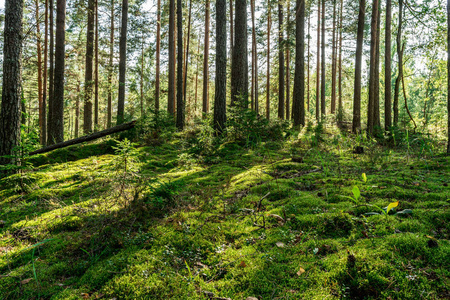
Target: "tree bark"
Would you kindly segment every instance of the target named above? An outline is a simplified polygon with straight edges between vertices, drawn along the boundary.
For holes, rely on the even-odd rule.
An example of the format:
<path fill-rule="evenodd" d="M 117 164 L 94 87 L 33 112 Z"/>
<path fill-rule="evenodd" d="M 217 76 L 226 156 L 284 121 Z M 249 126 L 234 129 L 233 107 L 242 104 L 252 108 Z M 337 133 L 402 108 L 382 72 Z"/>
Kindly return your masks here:
<path fill-rule="evenodd" d="M 379 0 L 378 4 L 377 25 L 376 43 L 375 70 L 375 79 L 374 102 L 374 110 L 373 114 L 374 118 L 373 123 L 374 121 L 374 135 L 381 135 L 381 131 L 380 108 L 380 43 L 381 21 L 381 1 Z"/>
<path fill-rule="evenodd" d="M 95 7 L 95 0 L 88 0 L 87 17 L 87 26 L 86 49 L 85 71 L 84 104 L 84 121 L 83 130 L 85 134 L 91 133 L 92 129 L 92 103 L 93 79 L 93 67 L 94 45 L 94 29 Z"/>
<path fill-rule="evenodd" d="M 321 61 L 322 65 L 321 64 L 322 69 L 321 76 L 321 114 L 322 120 L 326 114 L 326 105 L 325 92 L 326 88 L 325 67 L 325 27 L 326 23 L 325 16 L 325 0 L 322 0 L 322 38 L 322 51 L 321 53 L 322 57 Z"/>
<path fill-rule="evenodd" d="M 359 0 L 358 30 L 357 31 L 357 42 L 355 64 L 355 70 L 354 93 L 353 110 L 352 133 L 359 133 L 361 130 L 361 83 L 362 61 L 362 55 L 364 34 L 365 12 L 365 0 Z"/>
<path fill-rule="evenodd" d="M 126 71 L 126 64 L 127 42 L 127 34 L 128 12 L 128 0 L 122 0 L 122 22 L 120 39 L 119 44 L 120 55 L 119 62 L 119 85 L 118 104 L 117 125 L 124 123 L 124 113 L 125 93 Z"/>
<path fill-rule="evenodd" d="M 204 114 L 209 112 L 209 93 L 208 89 L 209 79 L 209 47 L 210 25 L 210 0 L 206 0 L 205 11 L 205 30 L 204 43 L 204 47 L 203 78 L 203 83 L 202 106 L 202 111 Z"/>
<path fill-rule="evenodd" d="M 450 0 L 447 0 L 447 26 L 448 24 L 447 33 L 447 44 L 448 48 L 447 53 L 447 64 L 448 74 L 450 74 Z M 448 76 L 447 85 L 448 83 L 447 90 L 448 93 L 447 98 L 447 108 L 448 116 L 447 114 L 448 122 L 448 132 L 447 130 L 448 135 L 447 154 L 450 154 L 450 76 Z"/>
<path fill-rule="evenodd" d="M 80 107 L 80 103 L 81 87 L 80 89 L 81 84 L 82 83 L 78 82 L 77 87 L 76 103 L 75 112 L 75 138 L 78 138 L 79 136 L 79 121 Z"/>
<path fill-rule="evenodd" d="M 226 79 L 227 57 L 227 51 L 226 42 L 227 38 L 226 25 L 226 0 L 216 0 L 216 63 L 215 86 L 214 118 L 214 128 L 217 135 L 221 135 L 224 132 L 226 120 Z"/>
<path fill-rule="evenodd" d="M 95 54 L 95 64 L 94 85 L 94 130 L 98 130 L 99 122 L 99 36 L 98 13 L 98 0 L 95 0 L 95 12 L 94 10 L 95 16 L 95 50 L 94 48 Z"/>
<path fill-rule="evenodd" d="M 175 104 L 174 106 L 175 100 L 175 62 L 174 58 L 176 57 L 175 50 L 175 41 L 174 37 L 175 31 L 175 0 L 169 0 L 169 31 L 168 52 L 169 50 L 168 63 L 169 67 L 168 74 L 169 78 L 168 79 L 168 113 L 174 115 L 175 113 Z"/>
<path fill-rule="evenodd" d="M 398 29 L 396 41 L 397 45 L 398 65 L 398 75 L 396 79 L 394 91 L 393 114 L 393 122 L 394 126 L 398 126 L 399 111 L 398 107 L 401 79 L 403 75 L 403 53 L 401 36 L 402 34 L 403 7 L 403 0 L 399 0 L 399 8 Z"/>
<path fill-rule="evenodd" d="M 333 14 L 332 35 L 332 73 L 331 71 L 332 81 L 331 102 L 331 114 L 335 114 L 336 108 L 336 71 L 337 67 L 336 60 L 336 49 L 337 51 L 336 42 L 336 0 L 333 0 Z"/>
<path fill-rule="evenodd" d="M 235 31 L 235 38 L 233 54 L 231 77 L 231 105 L 238 105 L 244 108 L 248 108 L 248 74 L 247 35 L 247 0 L 236 0 Z"/>
<path fill-rule="evenodd" d="M 320 20 L 321 16 L 321 0 L 318 0 L 318 6 L 317 27 L 317 61 L 316 82 L 316 120 L 319 121 L 320 117 L 320 92 L 319 88 L 320 82 L 320 68 L 321 70 L 320 61 L 320 34 L 321 24 Z"/>
<path fill-rule="evenodd" d="M 185 121 L 185 102 L 183 98 L 183 37 L 183 30 L 182 25 L 183 23 L 182 6 L 181 0 L 177 0 L 177 36 L 178 40 L 177 55 L 177 111 L 176 126 L 179 131 L 181 131 L 184 129 Z"/>
<path fill-rule="evenodd" d="M 155 111 L 158 112 L 160 107 L 160 61 L 161 33 L 161 0 L 157 0 L 157 23 L 156 44 L 156 65 L 155 86 Z"/>
<path fill-rule="evenodd" d="M 142 33 L 141 40 L 141 60 L 140 79 L 140 113 L 142 119 L 144 116 L 144 53 L 144 37 Z"/>
<path fill-rule="evenodd" d="M 196 114 L 198 98 L 198 84 L 199 66 L 199 61 L 200 47 L 200 43 L 198 40 L 198 44 L 196 58 L 196 68 L 195 85 L 195 90 L 194 107 L 194 115 Z"/>
<path fill-rule="evenodd" d="M 338 57 L 339 63 L 338 70 L 339 74 L 338 85 L 338 118 L 337 118 L 339 123 L 341 123 L 343 119 L 343 112 L 342 91 L 342 42 L 343 20 L 343 0 L 340 0 L 340 6 L 339 37 L 339 59 Z"/>
<path fill-rule="evenodd" d="M 282 0 L 278 0 L 278 19 L 279 23 L 278 42 L 279 75 L 278 78 L 278 118 L 283 120 L 285 117 L 285 89 L 284 82 L 285 78 L 284 73 L 284 45 L 283 22 L 283 7 Z"/>
<path fill-rule="evenodd" d="M 56 32 L 55 41 L 55 59 L 54 82 L 54 96 L 52 108 L 53 108 L 53 116 L 51 122 L 51 131 L 48 138 L 51 143 L 61 143 L 64 139 L 64 79 L 65 57 L 65 24 L 66 4 L 66 0 L 57 0 Z"/>
<path fill-rule="evenodd" d="M 187 39 L 185 57 L 184 71 L 183 90 L 183 96 L 186 101 L 187 81 L 188 67 L 189 59 L 190 35 L 191 29 L 191 25 L 192 5 L 192 0 L 190 0 L 189 3 L 189 9 L 188 26 Z"/>
<path fill-rule="evenodd" d="M 43 78 L 43 94 L 42 99 L 43 97 L 42 104 L 43 108 L 42 113 L 42 122 L 41 141 L 41 145 L 46 145 L 47 141 L 47 82 L 48 68 L 47 64 L 48 58 L 48 27 L 49 17 L 48 13 L 49 5 L 48 0 L 45 0 L 45 14 L 44 45 Z"/>
<path fill-rule="evenodd" d="M 14 162 L 11 158 L 5 157 L 13 154 L 13 150 L 20 143 L 20 116 L 21 94 L 21 79 L 22 30 L 23 0 L 5 0 L 5 19 L 3 51 L 3 69 L 2 96 L 0 116 L 0 165 L 4 165 L 9 163 Z"/>
<path fill-rule="evenodd" d="M 307 37 L 308 41 L 307 48 L 307 110 L 308 114 L 310 110 L 310 60 L 311 56 L 310 49 L 310 40 L 311 42 L 310 35 L 310 27 L 311 13 L 309 13 L 308 18 L 308 33 Z"/>
<path fill-rule="evenodd" d="M 287 39 L 287 43 L 285 47 L 286 55 L 286 94 L 285 98 L 286 108 L 286 119 L 289 120 L 291 116 L 290 101 L 290 27 L 291 29 L 290 22 L 290 0 L 287 0 L 287 16 L 286 23 Z"/>
<path fill-rule="evenodd" d="M 232 55 L 234 42 L 234 30 L 233 13 L 233 0 L 230 0 L 230 60 L 232 59 Z"/>
<path fill-rule="evenodd" d="M 251 109 L 255 111 L 257 113 L 258 102 L 257 79 L 257 52 L 256 39 L 255 16 L 255 0 L 250 0 L 251 6 L 252 29 L 252 75 L 251 98 Z"/>
<path fill-rule="evenodd" d="M 266 80 L 266 117 L 269 121 L 270 117 L 270 41 L 271 21 L 271 7 L 270 0 L 268 0 L 268 9 L 267 30 L 267 59 Z"/>
<path fill-rule="evenodd" d="M 374 131 L 375 119 L 375 107 L 376 87 L 376 83 L 379 78 L 376 77 L 376 70 L 378 66 L 376 65 L 377 43 L 377 26 L 378 12 L 379 6 L 378 4 L 379 0 L 373 0 L 372 5 L 371 33 L 370 50 L 370 59 L 369 82 L 368 109 L 367 130 L 368 134 L 373 135 Z"/>
<path fill-rule="evenodd" d="M 37 0 L 35 2 L 36 7 L 35 11 L 36 25 L 37 50 L 37 66 L 38 72 L 37 76 L 38 90 L 39 117 L 40 139 L 40 143 L 45 144 L 43 127 L 44 121 L 44 108 L 43 97 L 42 74 L 42 60 L 41 37 L 40 28 L 39 5 L 39 1 Z"/>
<path fill-rule="evenodd" d="M 391 79 L 392 81 L 391 68 L 391 29 L 392 15 L 391 11 L 392 3 L 391 5 L 392 0 L 386 0 L 386 15 L 385 38 L 385 130 L 389 131 L 392 125 L 392 97 L 391 92 L 392 88 Z"/>
<path fill-rule="evenodd" d="M 54 87 L 54 13 L 53 15 L 54 4 L 53 0 L 49 0 L 49 28 L 50 26 L 49 33 L 50 37 L 49 62 L 49 77 L 48 100 L 48 106 L 47 129 L 47 144 L 51 144 L 54 142 L 50 140 L 50 133 L 52 130 L 51 125 L 52 127 L 53 111 Z"/>
<path fill-rule="evenodd" d="M 305 0 L 297 0 L 296 29 L 296 47 L 295 68 L 294 87 L 293 108 L 293 112 L 294 126 L 305 125 L 305 118 L 304 97 L 305 91 L 304 89 L 305 85 L 304 60 L 305 44 L 304 40 L 305 36 L 304 28 L 305 16 Z"/>

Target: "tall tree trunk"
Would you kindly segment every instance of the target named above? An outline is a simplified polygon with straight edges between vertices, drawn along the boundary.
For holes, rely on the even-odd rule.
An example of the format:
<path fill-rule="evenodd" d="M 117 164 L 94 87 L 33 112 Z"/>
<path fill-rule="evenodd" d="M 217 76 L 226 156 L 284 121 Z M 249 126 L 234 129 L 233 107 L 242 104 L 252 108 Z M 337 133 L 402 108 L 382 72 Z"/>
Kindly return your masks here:
<path fill-rule="evenodd" d="M 396 41 L 397 45 L 398 65 L 398 75 L 396 79 L 394 91 L 393 114 L 393 122 L 394 126 L 398 126 L 399 112 L 398 106 L 399 98 L 399 93 L 400 89 L 401 79 L 403 75 L 403 52 L 401 34 L 402 36 L 402 31 L 403 9 L 403 0 L 399 0 L 399 8 L 398 29 Z"/>
<path fill-rule="evenodd" d="M 227 37 L 226 26 L 226 0 L 216 0 L 216 63 L 215 86 L 214 118 L 214 128 L 217 135 L 222 134 L 225 128 L 226 118 L 226 79 L 227 57 L 227 52 L 226 41 Z"/>
<path fill-rule="evenodd" d="M 304 30 L 305 14 L 305 0 L 297 0 L 296 29 L 296 46 L 295 69 L 294 87 L 293 108 L 293 112 L 294 126 L 305 125 L 304 90 L 305 84 L 304 63 L 305 41 L 304 43 L 305 34 Z"/>
<path fill-rule="evenodd" d="M 332 82 L 331 103 L 331 113 L 335 115 L 336 107 L 336 71 L 337 67 L 336 60 L 336 54 L 337 50 L 336 43 L 336 0 L 333 0 L 333 14 L 332 35 L 332 70 L 331 74 L 332 78 Z"/>
<path fill-rule="evenodd" d="M 99 35 L 98 12 L 98 0 L 95 0 L 95 50 L 95 63 L 94 86 L 94 131 L 98 130 L 99 122 Z"/>
<path fill-rule="evenodd" d="M 343 0 L 340 0 L 340 4 L 339 31 L 339 59 L 338 57 L 339 63 L 338 70 L 339 74 L 338 85 L 338 118 L 337 118 L 339 123 L 341 123 L 343 119 L 343 112 L 342 91 L 342 42 L 343 20 Z"/>
<path fill-rule="evenodd" d="M 310 43 L 311 39 L 310 32 L 310 28 L 311 12 L 309 12 L 308 17 L 308 33 L 307 37 L 308 41 L 307 48 L 307 110 L 308 114 L 310 110 L 310 55 L 311 57 L 310 48 Z"/>
<path fill-rule="evenodd" d="M 23 1 L 19 0 L 5 0 L 5 19 L 3 51 L 3 71 L 2 96 L 0 116 L 0 166 L 11 162 L 11 158 L 3 157 L 13 154 L 13 150 L 20 143 L 20 121 L 21 85 L 21 63 L 22 41 L 22 29 Z"/>
<path fill-rule="evenodd" d="M 355 134 L 361 131 L 361 82 L 362 60 L 362 55 L 364 34 L 365 12 L 365 0 L 359 0 L 358 30 L 357 31 L 357 42 L 355 64 L 355 73 L 354 90 L 353 113 L 352 130 Z"/>
<path fill-rule="evenodd" d="M 285 92 L 284 79 L 285 81 L 284 72 L 284 45 L 283 22 L 283 7 L 282 0 L 278 0 L 278 19 L 279 23 L 278 42 L 279 71 L 278 84 L 279 85 L 278 92 L 278 118 L 283 119 L 285 118 Z"/>
<path fill-rule="evenodd" d="M 233 0 L 230 0 L 230 61 L 232 57 L 232 56 L 234 41 L 234 30 L 233 13 Z"/>
<path fill-rule="evenodd" d="M 186 101 L 187 80 L 188 69 L 189 55 L 190 38 L 191 24 L 192 4 L 192 0 L 190 0 L 189 3 L 189 8 L 188 25 L 187 40 L 186 47 L 185 60 L 184 71 L 183 96 Z"/>
<path fill-rule="evenodd" d="M 40 143 L 43 144 L 45 143 L 44 138 L 43 124 L 44 116 L 43 90 L 42 83 L 42 56 L 41 41 L 39 13 L 39 1 L 37 0 L 35 2 L 36 8 L 35 12 L 36 24 L 37 46 L 37 64 L 38 72 L 37 76 L 38 84 L 38 93 L 39 113 L 39 117 L 40 139 Z"/>
<path fill-rule="evenodd" d="M 374 134 L 378 136 L 381 134 L 380 106 L 380 42 L 381 20 L 381 1 L 379 0 L 378 5 L 377 26 L 376 45 L 375 68 L 375 79 L 374 102 L 374 110 L 373 114 L 374 118 Z"/>
<path fill-rule="evenodd" d="M 377 35 L 377 26 L 378 12 L 379 6 L 378 4 L 379 0 L 373 0 L 372 7 L 371 31 L 370 54 L 370 61 L 369 80 L 368 111 L 367 130 L 368 134 L 373 135 L 374 131 L 375 119 L 375 102 L 376 86 L 376 82 L 378 79 L 376 76 L 376 70 L 378 66 L 376 64 L 376 59 Z"/>
<path fill-rule="evenodd" d="M 210 0 L 206 0 L 205 11 L 205 28 L 204 47 L 204 51 L 203 74 L 203 81 L 202 110 L 203 114 L 208 113 L 209 109 L 209 95 L 208 91 L 209 75 L 209 47 L 210 25 Z"/>
<path fill-rule="evenodd" d="M 322 51 L 321 53 L 322 57 L 321 61 L 322 65 L 321 64 L 322 69 L 321 76 L 321 114 L 322 120 L 326 114 L 326 110 L 325 91 L 326 87 L 325 70 L 325 29 L 326 22 L 325 17 L 325 0 L 322 0 L 322 38 Z"/>
<path fill-rule="evenodd" d="M 113 67 L 114 45 L 114 0 L 111 0 L 111 12 L 110 38 L 110 50 L 109 59 L 108 80 L 108 87 L 107 120 L 107 128 L 110 128 L 112 125 L 112 95 L 113 91 L 112 87 Z"/>
<path fill-rule="evenodd" d="M 175 34 L 175 0 L 169 0 L 169 38 L 168 47 L 169 55 L 168 59 L 169 63 L 168 77 L 168 113 L 174 115 L 175 113 L 175 109 L 174 105 L 175 99 L 175 62 L 174 58 L 176 57 L 175 50 L 175 38 L 174 40 Z"/>
<path fill-rule="evenodd" d="M 270 117 L 270 41 L 271 21 L 271 5 L 270 0 L 268 0 L 268 9 L 267 30 L 267 60 L 266 81 L 266 117 L 269 121 Z"/>
<path fill-rule="evenodd" d="M 58 143 L 63 142 L 64 138 L 64 79 L 65 57 L 65 24 L 66 4 L 66 0 L 57 0 L 56 32 L 55 39 L 55 59 L 54 82 L 53 116 L 52 122 L 52 130 L 49 139 L 52 143 Z"/>
<path fill-rule="evenodd" d="M 200 43 L 198 40 L 198 46 L 196 56 L 196 69 L 195 86 L 195 90 L 194 107 L 194 116 L 196 113 L 197 108 L 198 92 L 198 83 L 199 67 L 200 61 L 199 63 L 200 47 Z"/>
<path fill-rule="evenodd" d="M 179 131 L 184 130 L 185 120 L 185 102 L 183 98 L 183 30 L 182 26 L 183 22 L 182 7 L 182 0 L 177 0 L 177 31 L 178 45 L 177 50 L 178 48 L 177 55 L 177 112 L 176 125 Z"/>
<path fill-rule="evenodd" d="M 285 48 L 286 54 L 286 101 L 285 99 L 286 107 L 286 119 L 289 120 L 291 116 L 290 103 L 290 27 L 290 0 L 287 0 L 287 21 L 286 19 L 287 43 Z"/>
<path fill-rule="evenodd" d="M 47 144 L 49 145 L 55 142 L 49 139 L 52 130 L 51 125 L 52 127 L 53 111 L 54 87 L 54 16 L 53 12 L 54 8 L 54 4 L 53 0 L 49 0 L 49 28 L 50 26 L 49 33 L 50 37 L 49 62 L 49 76 L 48 99 L 48 106 L 47 129 Z"/>
<path fill-rule="evenodd" d="M 49 14 L 48 16 L 49 5 L 48 0 L 45 0 L 45 14 L 44 45 L 43 77 L 43 81 L 42 112 L 41 145 L 47 145 L 47 93 L 48 95 L 47 88 L 47 82 L 48 68 L 47 64 L 48 58 L 48 30 Z"/>
<path fill-rule="evenodd" d="M 85 88 L 84 99 L 84 126 L 83 124 L 84 134 L 92 133 L 92 101 L 93 77 L 93 66 L 94 44 L 94 28 L 95 6 L 95 0 L 88 0 L 87 17 L 87 26 L 86 49 L 85 74 Z"/>
<path fill-rule="evenodd" d="M 391 35 L 391 28 L 392 16 L 391 9 L 392 3 L 391 5 L 392 0 L 386 0 L 386 15 L 385 38 L 385 130 L 389 131 L 392 125 L 392 102 L 391 104 L 392 99 L 391 92 L 392 88 L 391 79 Z"/>
<path fill-rule="evenodd" d="M 240 105 L 244 108 L 248 108 L 248 75 L 247 36 L 247 0 L 236 0 L 235 31 L 235 38 L 233 54 L 231 77 L 231 105 Z"/>
<path fill-rule="evenodd" d="M 450 74 L 450 0 L 447 0 L 447 26 L 448 24 L 447 33 L 447 44 L 448 48 L 447 53 L 447 64 L 448 74 Z M 447 130 L 448 135 L 447 154 L 450 154 L 450 76 L 448 76 L 448 79 L 447 84 L 448 82 L 447 91 L 448 95 L 447 96 L 447 109 L 448 115 L 447 113 L 448 123 L 448 132 Z"/>
<path fill-rule="evenodd" d="M 251 73 L 252 71 L 251 86 L 251 109 L 255 111 L 255 92 L 256 74 L 255 70 L 256 52 L 256 40 L 255 19 L 255 0 L 250 0 L 251 8 L 252 31 L 252 66 Z"/>
<path fill-rule="evenodd" d="M 140 109 L 141 119 L 144 115 L 144 37 L 142 34 L 141 41 L 141 61 L 140 80 Z"/>
<path fill-rule="evenodd" d="M 80 107 L 80 103 L 81 87 L 80 89 L 81 84 L 78 80 L 77 89 L 76 101 L 75 114 L 75 138 L 78 138 L 79 136 L 79 121 Z"/>
<path fill-rule="evenodd" d="M 155 86 L 155 111 L 157 112 L 159 111 L 160 89 L 160 56 L 161 34 L 161 0 L 157 0 L 157 23 L 156 44 L 156 65 Z"/>
<path fill-rule="evenodd" d="M 320 61 L 320 37 L 321 21 L 320 23 L 321 15 L 321 0 L 318 0 L 318 6 L 317 27 L 317 61 L 316 82 L 316 120 L 319 121 L 320 117 L 320 92 L 319 88 L 320 78 L 320 68 L 321 70 Z"/>
<path fill-rule="evenodd" d="M 128 4 L 128 0 L 122 0 L 122 21 L 120 38 L 119 45 L 120 54 L 119 63 L 119 85 L 118 104 L 117 125 L 123 124 L 124 120 L 124 113 L 125 93 L 126 71 L 126 64 L 127 42 Z"/>

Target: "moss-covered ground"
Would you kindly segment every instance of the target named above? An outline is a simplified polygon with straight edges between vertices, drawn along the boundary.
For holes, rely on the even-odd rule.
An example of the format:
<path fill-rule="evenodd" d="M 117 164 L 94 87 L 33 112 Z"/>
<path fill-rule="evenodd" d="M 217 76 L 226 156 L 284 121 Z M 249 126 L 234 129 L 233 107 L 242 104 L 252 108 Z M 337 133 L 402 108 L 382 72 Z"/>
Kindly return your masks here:
<path fill-rule="evenodd" d="M 260 141 L 250 146 L 229 142 L 218 145 L 205 157 L 192 154 L 186 146 L 187 134 L 174 136 L 170 141 L 132 149 L 123 144 L 121 155 L 113 148 L 114 142 L 106 141 L 63 149 L 31 158 L 32 167 L 22 173 L 0 179 L 0 299 L 244 299 L 251 297 L 262 299 L 450 299 L 450 158 L 442 155 L 430 142 L 412 139 L 401 146 L 389 147 L 358 137 L 348 136 L 331 127 L 321 133 L 308 132 L 280 141 Z M 398 200 L 398 206 L 386 213 L 381 209 Z M 353 154 L 354 146 L 364 146 L 364 153 Z M 360 197 L 353 193 L 358 186 Z"/>

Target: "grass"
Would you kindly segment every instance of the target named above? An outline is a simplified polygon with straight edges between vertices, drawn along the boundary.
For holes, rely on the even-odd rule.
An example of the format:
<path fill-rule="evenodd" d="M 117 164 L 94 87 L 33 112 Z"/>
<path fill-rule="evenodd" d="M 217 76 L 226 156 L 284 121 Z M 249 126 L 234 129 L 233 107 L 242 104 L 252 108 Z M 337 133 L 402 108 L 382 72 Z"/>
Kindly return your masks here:
<path fill-rule="evenodd" d="M 419 148 L 391 149 L 371 141 L 361 142 L 328 126 L 319 140 L 316 132 L 303 132 L 300 139 L 291 138 L 285 141 L 267 141 L 247 147 L 230 142 L 218 146 L 205 157 L 189 152 L 184 135 L 176 135 L 170 142 L 137 148 L 135 171 L 123 173 L 116 165 L 120 158 L 114 152 L 115 142 L 108 141 L 64 149 L 32 158 L 33 169 L 21 175 L 14 175 L 0 180 L 0 262 L 0 299 L 208 299 L 215 297 L 242 299 L 251 296 L 260 299 L 442 299 L 450 297 L 450 188 L 450 159 Z M 384 207 L 399 200 L 396 210 L 411 209 L 413 214 L 365 215 L 371 212 L 379 212 L 373 205 Z M 361 195 L 357 206 L 349 197 L 355 184 L 360 189 Z M 366 154 L 353 154 L 352 149 L 356 144 L 366 146 Z M 362 178 L 362 173 L 367 174 L 367 183 Z"/>

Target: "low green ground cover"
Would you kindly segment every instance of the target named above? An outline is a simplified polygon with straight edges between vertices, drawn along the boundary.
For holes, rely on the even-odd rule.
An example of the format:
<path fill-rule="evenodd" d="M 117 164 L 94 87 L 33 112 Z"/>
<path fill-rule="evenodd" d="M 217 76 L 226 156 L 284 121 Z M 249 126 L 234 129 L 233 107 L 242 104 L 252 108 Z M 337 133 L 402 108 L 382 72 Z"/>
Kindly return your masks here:
<path fill-rule="evenodd" d="M 200 143 L 208 143 L 195 131 L 175 135 L 169 142 L 148 143 L 136 148 L 131 144 L 109 141 L 59 150 L 31 158 L 32 169 L 0 180 L 0 299 L 245 299 L 252 296 L 261 299 L 440 299 L 450 298 L 450 188 L 450 158 L 443 156 L 428 142 L 411 139 L 407 146 L 387 147 L 373 141 L 347 135 L 331 127 L 302 132 L 299 139 L 295 133 L 281 140 L 252 141 L 244 143 L 226 142 L 206 148 Z M 398 206 L 386 213 L 381 209 L 398 201 Z M 352 153 L 355 146 L 364 146 L 363 154 Z M 360 193 L 355 195 L 355 185 Z"/>

